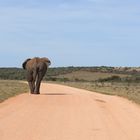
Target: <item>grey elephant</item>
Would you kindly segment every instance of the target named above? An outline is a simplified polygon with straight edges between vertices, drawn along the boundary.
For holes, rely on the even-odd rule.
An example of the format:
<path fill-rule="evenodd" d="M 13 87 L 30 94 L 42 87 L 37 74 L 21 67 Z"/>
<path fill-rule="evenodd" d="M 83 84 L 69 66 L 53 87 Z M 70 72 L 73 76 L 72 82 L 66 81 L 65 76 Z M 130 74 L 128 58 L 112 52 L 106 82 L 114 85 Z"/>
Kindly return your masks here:
<path fill-rule="evenodd" d="M 40 85 L 43 78 L 48 68 L 51 63 L 51 62 L 48 58 L 44 57 L 45 58 L 34 57 L 36 58 L 29 58 L 23 62 L 22 66 L 24 70 L 25 69 L 27 72 L 27 79 L 30 89 L 30 93 L 33 94 L 40 94 Z"/>

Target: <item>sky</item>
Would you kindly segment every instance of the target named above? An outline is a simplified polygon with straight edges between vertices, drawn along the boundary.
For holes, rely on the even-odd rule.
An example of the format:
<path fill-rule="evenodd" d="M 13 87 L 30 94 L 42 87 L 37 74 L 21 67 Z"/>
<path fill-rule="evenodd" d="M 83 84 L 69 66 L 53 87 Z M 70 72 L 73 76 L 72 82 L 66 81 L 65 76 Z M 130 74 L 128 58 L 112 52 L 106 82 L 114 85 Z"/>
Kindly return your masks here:
<path fill-rule="evenodd" d="M 0 0 L 0 67 L 21 67 L 23 61 L 28 58 L 37 57 L 48 57 L 52 63 L 52 67 L 79 66 L 140 66 L 140 0 Z"/>

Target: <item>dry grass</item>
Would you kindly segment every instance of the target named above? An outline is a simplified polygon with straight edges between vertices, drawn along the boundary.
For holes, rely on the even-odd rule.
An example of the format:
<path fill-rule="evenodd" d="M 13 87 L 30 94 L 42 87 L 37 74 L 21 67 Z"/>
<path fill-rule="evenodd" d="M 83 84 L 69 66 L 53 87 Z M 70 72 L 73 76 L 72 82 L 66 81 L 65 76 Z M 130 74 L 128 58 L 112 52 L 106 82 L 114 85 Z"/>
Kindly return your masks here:
<path fill-rule="evenodd" d="M 111 83 L 105 82 L 107 83 L 91 82 L 64 82 L 66 83 L 61 83 L 63 84 L 74 87 L 85 89 L 87 90 L 99 92 L 105 94 L 121 96 L 140 104 L 140 83 L 116 83 L 118 82 Z"/>
<path fill-rule="evenodd" d="M 120 74 L 107 73 L 99 72 L 91 72 L 85 71 L 79 70 L 81 71 L 76 71 L 71 73 L 63 74 L 60 75 L 55 77 L 60 78 L 66 78 L 70 80 L 71 81 L 75 81 L 76 79 L 90 81 L 95 81 L 101 79 L 107 78 L 116 75 L 114 76 L 118 76 L 122 78 L 125 77 L 129 76 L 130 75 Z"/>
<path fill-rule="evenodd" d="M 21 93 L 27 92 L 28 91 L 28 87 L 27 84 L 19 82 L 20 81 L 10 80 L 0 80 L 0 102 L 1 102 L 9 98 L 10 97 L 17 95 Z"/>

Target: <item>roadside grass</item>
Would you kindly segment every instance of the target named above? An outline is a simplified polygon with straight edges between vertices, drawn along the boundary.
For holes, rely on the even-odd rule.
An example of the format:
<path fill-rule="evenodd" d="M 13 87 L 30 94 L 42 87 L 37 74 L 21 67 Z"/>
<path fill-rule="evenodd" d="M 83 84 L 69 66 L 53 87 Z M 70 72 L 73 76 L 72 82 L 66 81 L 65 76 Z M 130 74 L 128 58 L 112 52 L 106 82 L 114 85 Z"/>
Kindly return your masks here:
<path fill-rule="evenodd" d="M 124 97 L 136 103 L 140 104 L 140 83 L 127 83 L 119 82 L 121 83 L 115 82 L 103 82 L 105 83 L 99 82 L 61 82 L 61 84 L 62 84 L 78 88 L 85 89 L 91 91 L 93 91 L 109 95 L 115 95 L 119 96 Z"/>
<path fill-rule="evenodd" d="M 28 87 L 26 83 L 23 83 L 19 81 L 13 80 L 0 80 L 0 102 L 1 102 L 9 98 L 10 97 L 18 95 L 18 94 L 28 92 Z"/>

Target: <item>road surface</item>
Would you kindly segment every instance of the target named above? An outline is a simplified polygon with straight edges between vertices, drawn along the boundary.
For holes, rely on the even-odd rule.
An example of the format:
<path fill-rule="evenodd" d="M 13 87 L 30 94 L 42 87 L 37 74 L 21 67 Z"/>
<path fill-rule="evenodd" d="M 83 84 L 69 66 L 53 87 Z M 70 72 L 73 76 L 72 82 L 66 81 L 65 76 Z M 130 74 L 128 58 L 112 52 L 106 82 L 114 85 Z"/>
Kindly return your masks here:
<path fill-rule="evenodd" d="M 41 87 L 41 95 L 22 94 L 18 96 L 11 98 L 4 102 L 0 104 L 0 140 L 140 140 L 140 107 L 132 102 L 122 98 L 114 96 L 103 95 L 97 93 L 79 89 L 69 87 L 55 84 L 45 84 L 43 83 Z"/>

